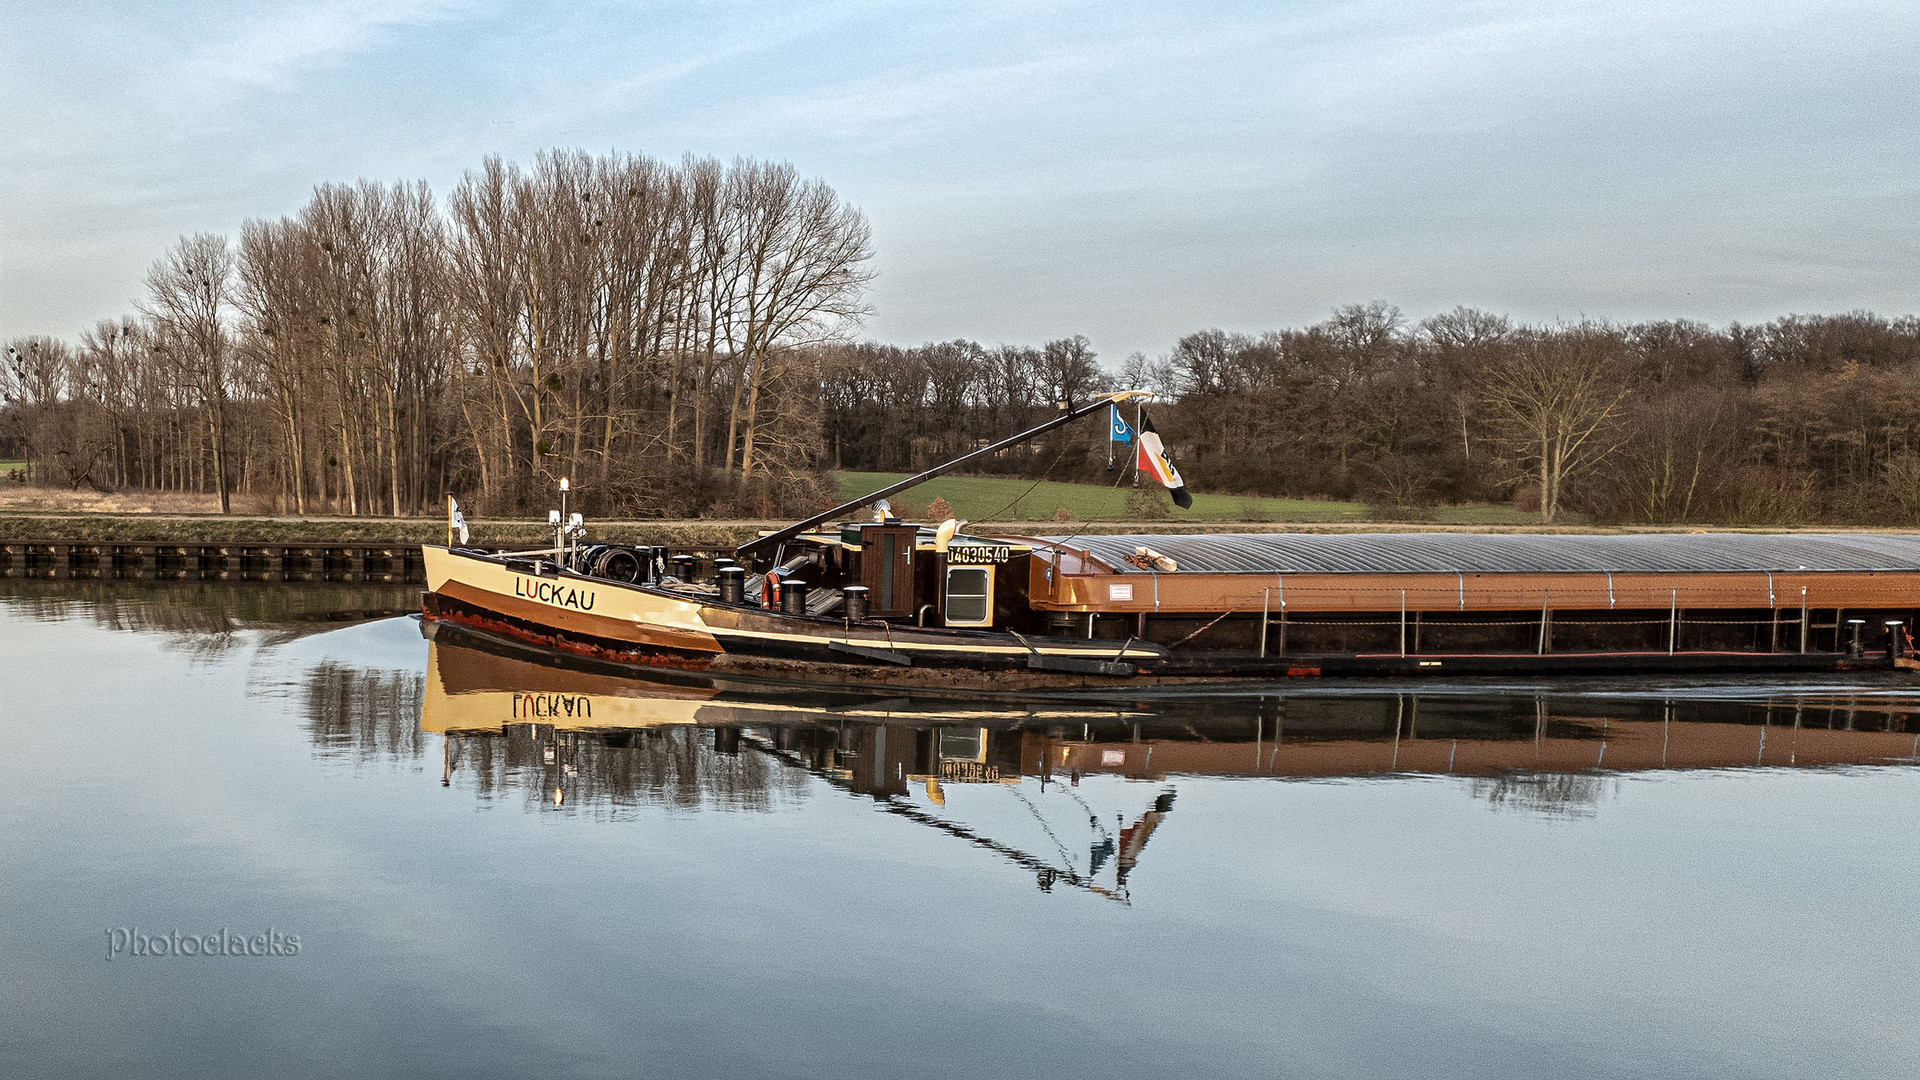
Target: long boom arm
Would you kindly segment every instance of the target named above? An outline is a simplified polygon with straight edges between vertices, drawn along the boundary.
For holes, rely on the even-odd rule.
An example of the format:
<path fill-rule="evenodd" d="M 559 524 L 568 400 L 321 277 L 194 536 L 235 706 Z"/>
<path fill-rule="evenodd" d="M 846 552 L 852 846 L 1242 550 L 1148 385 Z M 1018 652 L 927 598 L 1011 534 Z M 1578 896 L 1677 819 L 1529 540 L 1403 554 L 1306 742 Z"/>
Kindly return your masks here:
<path fill-rule="evenodd" d="M 1150 396 L 1147 391 L 1129 390 L 1100 395 L 1090 403 L 1062 413 L 1037 426 L 835 507 L 739 546 L 735 555 L 744 559 L 772 550 L 807 530 L 943 474 L 955 468 L 1020 443 L 1114 404 L 1138 397 Z"/>

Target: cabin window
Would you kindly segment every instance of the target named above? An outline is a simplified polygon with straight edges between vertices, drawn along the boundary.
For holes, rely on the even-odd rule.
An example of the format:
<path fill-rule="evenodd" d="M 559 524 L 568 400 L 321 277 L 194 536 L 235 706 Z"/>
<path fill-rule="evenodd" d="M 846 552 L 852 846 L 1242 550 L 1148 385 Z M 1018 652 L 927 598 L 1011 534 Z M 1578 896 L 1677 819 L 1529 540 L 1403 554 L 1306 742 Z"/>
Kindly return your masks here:
<path fill-rule="evenodd" d="M 943 761 L 960 761 L 985 762 L 985 728 L 941 728 L 938 733 L 938 757 Z"/>
<path fill-rule="evenodd" d="M 946 625 L 984 625 L 991 621 L 992 612 L 991 589 L 991 569 L 986 567 L 950 567 L 947 572 L 945 618 Z"/>
<path fill-rule="evenodd" d="M 897 554 L 896 545 L 897 536 L 890 532 L 881 536 L 881 565 L 889 569 L 882 573 L 881 579 L 880 609 L 884 611 L 891 611 L 895 609 L 894 589 L 894 575 L 890 572 Z"/>

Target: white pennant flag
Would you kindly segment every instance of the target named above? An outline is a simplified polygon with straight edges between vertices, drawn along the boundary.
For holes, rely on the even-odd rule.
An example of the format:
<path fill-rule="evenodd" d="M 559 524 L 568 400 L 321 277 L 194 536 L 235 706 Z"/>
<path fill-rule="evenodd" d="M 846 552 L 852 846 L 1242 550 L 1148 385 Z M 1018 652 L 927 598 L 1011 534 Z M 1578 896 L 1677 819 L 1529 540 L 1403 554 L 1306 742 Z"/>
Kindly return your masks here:
<path fill-rule="evenodd" d="M 450 530 L 457 532 L 460 544 L 464 546 L 469 543 L 470 537 L 468 526 L 454 498 L 450 496 L 448 500 L 450 516 L 449 520 Z"/>

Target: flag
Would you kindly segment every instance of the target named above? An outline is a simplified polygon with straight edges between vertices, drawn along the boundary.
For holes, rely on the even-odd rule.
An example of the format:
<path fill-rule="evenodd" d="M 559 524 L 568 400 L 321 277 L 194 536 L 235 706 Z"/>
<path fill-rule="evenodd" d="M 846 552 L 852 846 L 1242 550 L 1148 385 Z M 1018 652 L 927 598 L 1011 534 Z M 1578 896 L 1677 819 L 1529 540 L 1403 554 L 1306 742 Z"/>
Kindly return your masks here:
<path fill-rule="evenodd" d="M 1112 471 L 1115 464 L 1113 447 L 1116 442 L 1131 446 L 1134 441 L 1135 433 L 1118 411 L 1117 403 L 1111 403 L 1110 408 L 1110 430 L 1109 453 L 1107 467 L 1108 471 Z"/>
<path fill-rule="evenodd" d="M 1192 500 L 1176 467 L 1172 463 L 1150 418 L 1143 411 L 1140 416 L 1136 462 L 1139 470 L 1153 476 L 1169 489 L 1175 503 L 1183 509 L 1191 508 Z"/>
<path fill-rule="evenodd" d="M 450 494 L 448 498 L 449 518 L 449 534 L 457 533 L 460 544 L 465 545 L 469 542 L 470 536 L 468 527 L 455 499 Z"/>

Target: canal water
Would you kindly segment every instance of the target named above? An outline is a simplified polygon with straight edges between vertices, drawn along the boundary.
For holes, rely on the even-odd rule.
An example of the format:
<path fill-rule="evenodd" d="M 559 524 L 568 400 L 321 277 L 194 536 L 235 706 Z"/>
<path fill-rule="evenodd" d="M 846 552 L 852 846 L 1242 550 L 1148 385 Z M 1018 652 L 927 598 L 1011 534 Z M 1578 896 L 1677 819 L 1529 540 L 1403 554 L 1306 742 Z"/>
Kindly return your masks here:
<path fill-rule="evenodd" d="M 1117 691 L 1092 698 L 948 700 L 761 686 L 649 684 L 549 665 L 475 640 L 424 639 L 408 590 L 373 587 L 60 585 L 0 584 L 0 741 L 9 756 L 0 814 L 0 1074 L 23 1076 L 424 1076 L 1765 1077 L 1913 1075 L 1920 993 L 1920 688 L 1889 675 L 1788 685 L 1747 681 L 1296 685 L 1250 693 Z"/>

